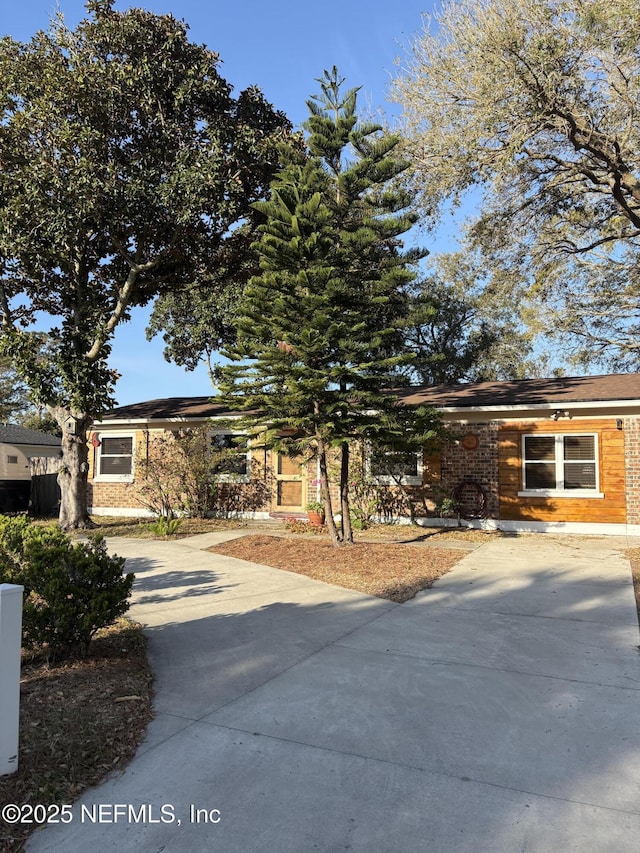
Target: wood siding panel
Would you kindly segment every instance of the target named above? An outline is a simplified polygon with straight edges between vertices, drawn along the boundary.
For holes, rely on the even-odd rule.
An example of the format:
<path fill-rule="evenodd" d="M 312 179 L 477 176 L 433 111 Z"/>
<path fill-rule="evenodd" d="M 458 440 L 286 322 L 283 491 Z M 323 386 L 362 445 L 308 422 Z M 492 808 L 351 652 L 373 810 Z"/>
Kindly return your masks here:
<path fill-rule="evenodd" d="M 617 429 L 615 419 L 576 419 L 568 420 L 511 424 L 500 428 L 498 449 L 499 459 L 500 517 L 505 520 L 524 521 L 546 521 L 596 523 L 626 523 L 626 517 L 624 432 Z M 537 432 L 551 434 L 594 433 L 598 435 L 600 489 L 604 498 L 590 498 L 546 496 L 519 496 L 518 492 L 522 487 L 521 436 Z"/>
<path fill-rule="evenodd" d="M 300 476 L 302 460 L 300 457 L 292 457 L 281 454 L 277 454 L 277 474 L 284 476 Z"/>
<path fill-rule="evenodd" d="M 277 503 L 278 507 L 285 506 L 302 506 L 302 483 L 299 481 L 279 481 L 277 489 Z"/>
<path fill-rule="evenodd" d="M 438 483 L 441 479 L 441 454 L 439 450 L 438 452 L 423 455 L 423 482 L 426 484 Z"/>

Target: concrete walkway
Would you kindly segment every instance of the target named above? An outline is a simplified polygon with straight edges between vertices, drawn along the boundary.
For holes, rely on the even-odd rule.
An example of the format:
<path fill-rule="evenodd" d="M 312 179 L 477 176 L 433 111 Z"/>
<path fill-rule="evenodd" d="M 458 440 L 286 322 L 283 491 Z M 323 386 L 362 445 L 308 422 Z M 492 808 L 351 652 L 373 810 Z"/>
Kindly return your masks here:
<path fill-rule="evenodd" d="M 224 853 L 338 853 L 560 853 L 637 853 L 640 842 L 640 666 L 638 626 L 628 564 L 617 543 L 604 539 L 531 537 L 491 539 L 464 559 L 432 588 L 402 606 L 320 583 L 297 575 L 198 550 L 215 538 L 210 535 L 172 543 L 114 539 L 113 550 L 127 557 L 138 578 L 132 615 L 147 624 L 156 683 L 156 715 L 145 741 L 129 768 L 85 795 L 73 808 L 74 822 L 37 832 L 28 850 L 73 853 L 113 851 L 220 851 Z"/>

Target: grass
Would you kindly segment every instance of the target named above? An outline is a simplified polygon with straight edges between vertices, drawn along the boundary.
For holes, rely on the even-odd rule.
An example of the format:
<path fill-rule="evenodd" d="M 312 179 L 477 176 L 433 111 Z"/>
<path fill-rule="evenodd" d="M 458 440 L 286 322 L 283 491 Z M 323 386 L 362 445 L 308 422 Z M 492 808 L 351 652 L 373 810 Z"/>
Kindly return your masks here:
<path fill-rule="evenodd" d="M 254 528 L 264 526 L 286 534 L 289 520 L 285 518 L 280 522 L 270 521 L 266 523 L 249 519 L 193 518 L 181 518 L 177 532 L 167 537 L 158 535 L 153 529 L 153 518 L 130 518 L 99 516 L 93 516 L 92 520 L 95 525 L 95 530 L 102 533 L 105 537 L 116 536 L 149 539 L 165 538 L 174 539 L 210 532 Z M 361 541 L 383 541 L 406 542 L 429 539 L 434 537 L 439 540 L 459 539 L 472 541 L 483 540 L 489 535 L 502 535 L 498 532 L 489 533 L 475 529 L 463 528 L 429 528 L 400 524 L 374 524 L 365 530 L 354 530 L 354 539 Z M 291 525 L 291 532 L 298 534 L 305 532 L 317 534 L 321 538 L 327 538 L 326 528 L 315 529 L 304 520 L 300 520 Z M 54 518 L 35 523 L 55 523 Z"/>
<path fill-rule="evenodd" d="M 70 804 L 87 788 L 97 783 L 112 771 L 124 768 L 131 759 L 143 737 L 152 714 L 152 675 L 147 662 L 146 642 L 139 624 L 123 619 L 115 625 L 98 633 L 90 649 L 90 656 L 82 659 L 68 658 L 51 665 L 39 659 L 24 659 L 21 674 L 19 767 L 15 773 L 0 778 L 0 804 Z M 27 837 L 36 827 L 32 824 L 10 825 L 0 821 L 0 852 L 7 853 L 22 850 Z"/>
<path fill-rule="evenodd" d="M 219 519 L 182 518 L 178 527 L 177 532 L 168 536 L 159 536 L 152 528 L 154 520 L 150 518 L 127 518 L 100 516 L 93 516 L 92 520 L 95 525 L 95 532 L 100 532 L 105 536 L 127 537 L 149 539 L 166 538 L 170 540 L 218 530 L 236 529 L 250 526 L 250 522 L 246 521 Z"/>

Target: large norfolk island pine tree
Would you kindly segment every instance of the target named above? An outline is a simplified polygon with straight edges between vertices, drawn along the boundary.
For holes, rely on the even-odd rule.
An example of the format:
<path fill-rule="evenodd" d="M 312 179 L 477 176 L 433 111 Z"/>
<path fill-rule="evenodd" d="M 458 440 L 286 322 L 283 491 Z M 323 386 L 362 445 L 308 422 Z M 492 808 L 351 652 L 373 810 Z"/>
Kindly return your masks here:
<path fill-rule="evenodd" d="M 357 89 L 344 90 L 335 67 L 320 79 L 321 94 L 308 101 L 310 116 L 305 124 L 307 152 L 288 150 L 288 162 L 272 183 L 270 200 L 254 205 L 265 217 L 256 246 L 262 273 L 251 280 L 239 309 L 237 345 L 226 352 L 234 363 L 220 370 L 222 395 L 232 406 L 252 412 L 245 422 L 258 430 L 268 424 L 266 443 L 293 454 L 317 455 L 328 530 L 335 543 L 352 541 L 349 507 L 349 452 L 354 439 L 394 448 L 405 435 L 416 447 L 433 424 L 432 418 L 423 419 L 419 430 L 407 429 L 406 420 L 395 418 L 396 400 L 384 392 L 403 358 L 399 329 L 406 285 L 415 277 L 411 266 L 424 254 L 419 250 L 404 251 L 400 238 L 415 222 L 408 195 L 394 181 L 406 166 L 395 154 L 398 138 L 383 132 L 378 125 L 359 120 L 356 110 Z M 333 507 L 329 487 L 334 477 L 339 490 L 339 507 Z M 334 522 L 334 512 L 342 518 L 338 527 Z"/>
<path fill-rule="evenodd" d="M 48 409 L 63 430 L 60 525 L 67 529 L 87 526 L 87 428 L 113 401 L 114 372 L 107 363 L 116 326 L 129 318 L 131 307 L 144 305 L 160 293 L 174 292 L 208 280 L 222 284 L 212 271 L 233 266 L 230 259 L 246 248 L 246 228 L 254 214 L 251 203 L 265 196 L 277 162 L 275 141 L 291 130 L 288 122 L 253 87 L 232 98 L 230 86 L 217 74 L 218 56 L 206 48 L 189 42 L 185 25 L 169 15 L 158 16 L 139 9 L 116 12 L 112 0 L 89 0 L 87 17 L 71 32 L 60 17 L 25 45 L 4 37 L 0 44 L 0 347 L 29 386 L 33 402 Z M 32 334 L 34 321 L 49 318 L 47 359 L 40 357 L 41 336 Z"/>

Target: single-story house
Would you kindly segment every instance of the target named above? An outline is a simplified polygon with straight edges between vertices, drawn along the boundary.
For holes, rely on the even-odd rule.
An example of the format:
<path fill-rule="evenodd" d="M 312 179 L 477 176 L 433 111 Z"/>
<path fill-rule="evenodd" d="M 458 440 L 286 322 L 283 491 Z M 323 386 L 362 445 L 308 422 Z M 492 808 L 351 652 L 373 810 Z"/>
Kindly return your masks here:
<path fill-rule="evenodd" d="M 13 424 L 0 424 L 0 512 L 16 512 L 25 511 L 29 508 L 34 464 L 39 465 L 38 471 L 47 469 L 46 459 L 58 459 L 61 451 L 61 440 L 54 436 Z"/>
<path fill-rule="evenodd" d="M 415 490 L 415 514 L 420 524 L 440 523 L 434 510 L 435 494 L 453 497 L 463 524 L 514 531 L 542 531 L 640 534 L 640 374 L 613 374 L 609 375 L 520 380 L 402 388 L 395 392 L 403 405 L 428 405 L 438 409 L 455 440 L 434 456 L 425 454 L 408 461 L 402 484 Z M 232 437 L 227 420 L 237 415 L 206 397 L 155 400 L 116 408 L 93 426 L 89 484 L 91 513 L 112 515 L 143 515 L 130 487 L 136 476 L 136 460 L 142 458 L 153 435 L 208 422 L 218 442 Z M 250 513 L 257 517 L 299 513 L 318 493 L 316 464 L 302 465 L 284 455 L 249 448 L 229 479 L 238 487 L 270 472 L 270 485 Z M 228 425 L 216 431 L 216 422 L 226 419 Z"/>

